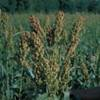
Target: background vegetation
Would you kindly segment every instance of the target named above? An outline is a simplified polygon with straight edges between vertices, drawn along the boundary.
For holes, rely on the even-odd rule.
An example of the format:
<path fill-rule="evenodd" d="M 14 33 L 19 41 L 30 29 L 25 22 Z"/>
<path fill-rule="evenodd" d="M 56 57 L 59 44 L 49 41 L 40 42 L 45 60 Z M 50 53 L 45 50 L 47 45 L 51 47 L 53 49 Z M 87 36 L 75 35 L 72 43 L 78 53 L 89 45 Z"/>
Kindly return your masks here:
<path fill-rule="evenodd" d="M 43 11 L 49 13 L 47 12 L 51 12 L 61 9 L 59 10 L 63 10 L 67 12 L 73 12 L 78 11 L 78 12 L 82 11 L 85 12 L 89 12 L 100 13 L 100 0 L 76 0 L 78 1 L 74 0 L 0 0 L 0 8 L 2 9 L 10 12 L 13 13 L 17 11 L 31 11 L 29 10 L 36 12 L 38 12 Z"/>

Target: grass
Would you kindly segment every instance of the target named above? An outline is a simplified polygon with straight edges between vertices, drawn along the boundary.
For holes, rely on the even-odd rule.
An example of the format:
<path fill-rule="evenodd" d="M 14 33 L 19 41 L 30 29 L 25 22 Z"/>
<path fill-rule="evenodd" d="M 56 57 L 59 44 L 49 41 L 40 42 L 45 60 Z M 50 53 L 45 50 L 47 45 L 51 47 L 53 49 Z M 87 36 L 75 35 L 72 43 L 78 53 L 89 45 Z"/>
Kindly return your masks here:
<path fill-rule="evenodd" d="M 59 99 L 63 100 L 66 96 L 67 92 L 72 88 L 88 88 L 98 86 L 100 85 L 100 43 L 100 14 L 77 13 L 73 14 L 66 13 L 64 16 L 62 13 L 55 18 L 55 14 L 49 13 L 51 14 L 37 13 L 24 13 L 16 14 L 12 15 L 8 14 L 7 15 L 3 13 L 0 17 L 1 22 L 0 27 L 0 72 L 0 80 L 2 80 L 0 83 L 0 99 L 3 100 L 40 100 L 49 100 L 47 99 L 54 100 Z M 79 16 L 83 16 L 85 20 L 81 21 Z M 29 21 L 29 16 L 33 15 L 38 16 L 36 17 L 32 16 Z M 48 40 L 51 43 L 48 46 Z M 40 19 L 38 21 L 37 17 Z M 62 98 L 62 94 L 64 95 Z"/>
<path fill-rule="evenodd" d="M 93 39 L 100 37 L 99 33 L 100 29 L 99 27 L 100 23 L 99 21 L 100 19 L 100 15 L 98 14 L 93 14 L 84 13 L 80 14 L 83 15 L 86 19 L 84 32 L 82 32 L 82 37 L 83 41 L 87 39 L 88 42 L 90 39 L 91 43 L 93 41 L 94 43 Z M 22 13 L 20 14 L 18 14 L 10 15 L 10 23 L 18 29 L 19 29 L 20 26 L 22 26 L 26 31 L 30 29 L 29 28 L 28 19 L 30 15 L 34 15 L 38 16 L 41 22 L 42 26 L 46 25 L 45 24 L 45 20 L 47 15 L 45 15 L 47 14 L 37 13 L 38 14 L 30 13 L 26 14 L 25 12 L 24 14 Z M 75 21 L 76 17 L 77 19 L 78 14 L 76 13 L 77 14 L 72 14 L 66 13 L 65 16 L 65 24 L 64 22 L 66 30 L 69 31 L 71 30 L 73 21 Z M 51 14 L 48 14 L 49 17 L 50 15 L 50 19 L 52 19 L 51 22 L 52 23 L 53 23 L 55 18 L 54 16 L 56 15 L 49 13 Z"/>

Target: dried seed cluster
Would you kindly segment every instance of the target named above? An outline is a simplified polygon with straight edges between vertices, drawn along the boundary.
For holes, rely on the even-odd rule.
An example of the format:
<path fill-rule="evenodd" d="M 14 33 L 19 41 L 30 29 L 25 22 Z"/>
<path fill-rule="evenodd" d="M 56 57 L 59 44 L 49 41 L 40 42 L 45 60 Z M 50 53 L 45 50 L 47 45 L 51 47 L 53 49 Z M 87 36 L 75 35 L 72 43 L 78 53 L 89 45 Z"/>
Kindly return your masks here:
<path fill-rule="evenodd" d="M 46 85 L 46 91 L 51 95 L 57 94 L 59 90 L 64 91 L 66 88 L 69 81 L 69 79 L 68 74 L 71 67 L 71 58 L 77 47 L 79 43 L 79 32 L 81 31 L 83 24 L 83 17 L 80 17 L 78 21 L 74 24 L 72 31 L 72 35 L 70 43 L 68 50 L 66 50 L 66 56 L 63 63 L 59 62 L 60 61 L 58 57 L 60 57 L 60 52 L 59 54 L 60 48 L 60 44 L 58 44 L 63 36 L 62 31 L 63 33 L 64 19 L 64 14 L 63 12 L 59 12 L 57 15 L 56 19 L 55 26 L 52 27 L 47 30 L 47 36 L 45 39 L 43 34 L 44 30 L 41 26 L 38 18 L 34 16 L 31 16 L 29 19 L 31 26 L 32 29 L 31 32 L 22 34 L 20 52 L 21 50 L 21 62 L 23 66 L 28 66 L 32 67 L 33 66 L 35 77 L 35 81 L 37 85 L 37 86 Z M 31 61 L 27 60 L 29 56 L 29 53 L 31 57 Z M 46 46 L 44 41 L 46 41 L 47 39 L 48 45 Z M 50 49 L 51 53 L 50 53 L 48 49 Z M 47 54 L 48 56 L 44 55 Z M 86 74 L 88 73 L 83 73 Z"/>

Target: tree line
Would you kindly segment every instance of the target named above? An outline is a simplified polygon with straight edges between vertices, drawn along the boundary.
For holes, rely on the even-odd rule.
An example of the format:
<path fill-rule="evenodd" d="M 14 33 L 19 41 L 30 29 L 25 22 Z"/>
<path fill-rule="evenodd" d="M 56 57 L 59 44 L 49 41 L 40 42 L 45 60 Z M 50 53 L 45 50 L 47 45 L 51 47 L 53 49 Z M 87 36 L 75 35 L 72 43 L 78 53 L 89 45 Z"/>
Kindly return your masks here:
<path fill-rule="evenodd" d="M 49 12 L 55 11 L 60 9 L 61 10 L 65 11 L 66 12 L 76 12 L 74 11 L 78 12 L 76 11 L 81 12 L 95 12 L 100 13 L 100 0 L 0 0 L 0 9 L 2 9 L 2 10 L 14 13 L 14 12 L 18 11 L 18 12 L 31 10 L 34 11 L 38 12 L 43 11 L 48 13 Z"/>

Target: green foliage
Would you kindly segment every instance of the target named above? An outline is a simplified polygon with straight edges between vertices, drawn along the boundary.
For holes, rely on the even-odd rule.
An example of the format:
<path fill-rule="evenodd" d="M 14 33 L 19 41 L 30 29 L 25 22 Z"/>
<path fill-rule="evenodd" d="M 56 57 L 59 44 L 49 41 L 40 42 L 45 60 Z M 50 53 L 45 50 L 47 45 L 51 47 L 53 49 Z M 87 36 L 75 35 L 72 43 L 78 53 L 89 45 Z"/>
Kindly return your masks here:
<path fill-rule="evenodd" d="M 39 12 L 42 11 L 48 13 L 48 12 L 57 11 L 58 9 L 63 10 L 69 12 L 85 11 L 90 12 L 98 12 L 99 14 L 100 10 L 100 0 L 76 0 L 78 1 L 74 0 L 0 0 L 0 8 L 6 11 L 12 12 L 13 13 L 17 11 L 21 12 L 24 11 L 31 10 L 35 12 Z"/>
<path fill-rule="evenodd" d="M 58 79 L 56 76 L 58 72 L 57 69 L 59 64 L 61 69 L 63 68 L 64 57 L 69 57 L 67 53 L 66 52 L 70 46 L 71 45 L 70 40 L 70 35 L 77 31 L 72 31 L 72 28 L 74 23 L 78 18 L 79 14 L 70 14 L 66 13 L 65 16 L 64 22 L 64 26 L 62 25 L 63 21 L 59 21 L 63 18 L 59 16 L 58 20 L 56 23 L 54 19 L 55 19 L 54 14 L 48 14 L 48 20 L 52 19 L 50 23 L 49 20 L 47 25 L 46 23 L 47 19 L 47 15 L 42 13 L 36 13 L 33 15 L 39 16 L 41 26 L 37 27 L 40 31 L 41 27 L 44 29 L 43 34 L 42 36 L 45 37 L 45 38 L 41 38 L 45 41 L 40 42 L 40 32 L 39 34 L 38 32 L 39 38 L 38 36 L 34 34 L 32 35 L 31 33 L 34 28 L 30 29 L 29 21 L 27 19 L 30 14 L 31 13 L 24 14 L 26 13 L 20 14 L 8 15 L 4 13 L 0 13 L 0 66 L 0 81 L 0 94 L 0 99 L 3 100 L 15 100 L 19 99 L 24 100 L 61 100 L 61 96 L 63 95 L 62 100 L 67 100 L 65 99 L 69 97 L 69 90 L 72 88 L 88 88 L 98 86 L 100 85 L 100 33 L 99 35 L 100 29 L 99 27 L 100 23 L 100 15 L 98 14 L 94 15 L 96 14 L 81 13 L 82 16 L 86 19 L 84 27 L 82 27 L 83 29 L 80 33 L 80 41 L 75 51 L 74 57 L 72 53 L 70 60 L 71 60 L 70 69 L 69 71 L 68 69 L 68 77 L 65 76 L 65 80 L 60 81 L 61 90 L 55 96 L 55 91 L 54 90 L 58 91 Z M 29 52 L 28 56 L 25 56 L 25 65 L 27 61 L 31 62 L 30 65 L 32 65 L 31 69 L 26 67 L 22 65 L 19 58 L 24 57 L 23 54 L 27 55 L 27 50 L 28 50 L 27 46 L 25 46 L 26 48 L 24 49 L 26 52 L 22 52 L 22 57 L 20 54 L 20 46 L 21 41 L 20 40 L 23 33 L 27 32 L 26 33 L 31 34 L 31 35 L 30 39 L 28 41 L 31 52 Z M 56 34 L 55 43 L 56 44 L 48 46 L 48 44 L 46 40 L 46 36 L 48 28 L 52 28 L 53 27 L 58 28 L 53 32 Z M 38 73 L 40 76 L 35 79 L 36 80 L 33 79 L 32 74 L 30 76 L 31 71 L 36 76 Z M 44 60 L 47 61 L 48 66 L 45 65 Z M 44 47 L 45 54 L 44 52 L 40 50 Z M 41 57 L 43 57 L 40 53 L 44 54 L 45 59 Z M 50 92 L 54 94 L 54 95 L 50 96 Z M 40 23 L 35 23 L 34 26 L 39 24 Z M 38 38 L 38 42 L 34 40 Z M 35 39 L 31 37 L 36 36 Z M 45 70 L 41 70 L 40 69 L 42 69 L 46 68 Z M 60 73 L 62 73 L 62 70 L 60 70 Z M 38 69 L 41 73 L 39 74 Z M 23 40 L 25 39 L 27 38 L 23 38 Z M 25 41 L 22 43 L 26 43 Z M 38 55 L 34 57 L 34 55 Z M 34 66 L 38 65 L 38 67 Z M 68 83 L 67 85 L 66 83 L 67 81 Z M 44 81 L 42 80 L 47 79 Z M 31 59 L 34 58 L 34 60 Z M 59 25 L 60 22 L 60 27 Z M 29 41 L 32 40 L 31 42 Z M 51 81 L 53 80 L 54 82 Z"/>

